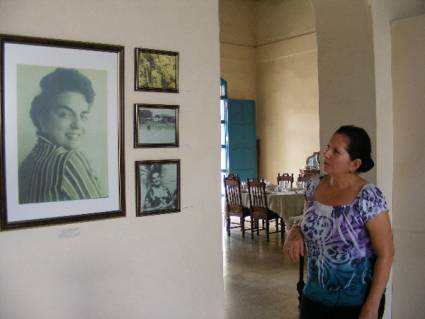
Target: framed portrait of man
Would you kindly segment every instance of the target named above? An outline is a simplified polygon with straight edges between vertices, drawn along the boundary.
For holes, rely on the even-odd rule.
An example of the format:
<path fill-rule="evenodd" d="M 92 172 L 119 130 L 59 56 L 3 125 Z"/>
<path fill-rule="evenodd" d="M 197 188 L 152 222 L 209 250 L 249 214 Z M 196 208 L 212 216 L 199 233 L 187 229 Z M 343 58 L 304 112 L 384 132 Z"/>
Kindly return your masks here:
<path fill-rule="evenodd" d="M 180 160 L 151 160 L 147 161 L 138 161 L 135 163 L 136 175 L 136 216 L 145 216 L 157 214 L 171 213 L 180 211 Z"/>
<path fill-rule="evenodd" d="M 0 177 L 1 199 L 1 229 L 8 229 L 46 225 L 121 216 L 125 215 L 124 194 L 123 115 L 123 46 L 6 35 L 0 35 L 1 67 L 1 113 L 2 139 Z"/>

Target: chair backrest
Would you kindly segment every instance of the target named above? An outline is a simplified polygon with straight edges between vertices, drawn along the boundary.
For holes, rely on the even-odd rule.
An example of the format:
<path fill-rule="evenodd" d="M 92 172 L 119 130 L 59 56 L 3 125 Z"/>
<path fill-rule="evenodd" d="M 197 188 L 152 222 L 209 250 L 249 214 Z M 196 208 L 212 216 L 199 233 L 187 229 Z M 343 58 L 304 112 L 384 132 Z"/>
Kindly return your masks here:
<path fill-rule="evenodd" d="M 305 175 L 303 171 L 301 172 L 303 173 L 298 174 L 297 183 L 306 183 L 311 177 L 311 175 L 306 174 Z"/>
<path fill-rule="evenodd" d="M 243 211 L 241 192 L 240 185 L 240 178 L 236 175 L 231 174 L 223 179 L 225 191 L 226 203 L 227 213 L 231 215 L 235 215 L 239 216 L 242 215 Z"/>
<path fill-rule="evenodd" d="M 306 174 L 305 175 L 303 170 L 301 170 L 300 174 L 298 174 L 297 182 L 296 183 L 298 188 L 305 188 L 306 186 L 306 184 L 311 177 L 311 175 Z"/>
<path fill-rule="evenodd" d="M 292 188 L 294 180 L 293 174 L 290 175 L 289 173 L 282 173 L 282 175 L 279 174 L 281 173 L 278 173 L 277 178 L 277 183 L 279 186 L 279 182 L 284 181 L 282 182 L 286 181 L 290 183 L 290 187 Z"/>
<path fill-rule="evenodd" d="M 249 198 L 251 214 L 254 218 L 261 218 L 267 213 L 268 209 L 266 193 L 265 188 L 265 184 L 262 180 L 256 179 L 248 180 L 247 185 L 248 183 Z"/>

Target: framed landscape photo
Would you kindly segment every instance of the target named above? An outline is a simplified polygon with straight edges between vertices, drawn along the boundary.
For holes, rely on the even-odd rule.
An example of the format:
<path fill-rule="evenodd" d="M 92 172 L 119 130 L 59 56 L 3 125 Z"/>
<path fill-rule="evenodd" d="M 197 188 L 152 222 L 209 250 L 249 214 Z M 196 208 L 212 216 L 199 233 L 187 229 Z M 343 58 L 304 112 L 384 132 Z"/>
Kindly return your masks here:
<path fill-rule="evenodd" d="M 2 230 L 125 216 L 123 130 L 123 66 L 124 50 L 122 46 L 8 35 L 0 35 L 1 77 L 1 149 L 0 176 L 1 204 L 0 211 Z"/>
<path fill-rule="evenodd" d="M 165 92 L 178 93 L 179 61 L 179 56 L 177 52 L 139 48 L 135 48 L 135 91 L 148 91 Z"/>
<path fill-rule="evenodd" d="M 179 136 L 178 132 L 179 124 L 179 106 L 175 105 L 143 104 L 135 104 L 135 112 L 134 117 L 135 121 L 134 126 L 134 148 L 147 147 L 178 147 L 179 143 Z"/>
<path fill-rule="evenodd" d="M 180 211 L 180 160 L 151 160 L 149 161 L 138 161 L 135 163 L 136 175 L 136 216 L 145 216 L 159 214 L 171 213 Z"/>

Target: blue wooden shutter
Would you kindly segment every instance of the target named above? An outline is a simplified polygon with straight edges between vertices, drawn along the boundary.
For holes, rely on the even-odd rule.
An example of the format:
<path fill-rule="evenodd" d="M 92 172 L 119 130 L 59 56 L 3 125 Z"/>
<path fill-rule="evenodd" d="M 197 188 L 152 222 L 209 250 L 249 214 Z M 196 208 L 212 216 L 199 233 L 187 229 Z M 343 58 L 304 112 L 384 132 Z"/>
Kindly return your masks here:
<path fill-rule="evenodd" d="M 256 140 L 256 124 L 255 101 L 251 100 L 244 100 L 228 99 L 228 133 L 229 155 L 229 172 L 238 174 L 242 180 L 249 178 L 253 178 L 257 177 Z"/>

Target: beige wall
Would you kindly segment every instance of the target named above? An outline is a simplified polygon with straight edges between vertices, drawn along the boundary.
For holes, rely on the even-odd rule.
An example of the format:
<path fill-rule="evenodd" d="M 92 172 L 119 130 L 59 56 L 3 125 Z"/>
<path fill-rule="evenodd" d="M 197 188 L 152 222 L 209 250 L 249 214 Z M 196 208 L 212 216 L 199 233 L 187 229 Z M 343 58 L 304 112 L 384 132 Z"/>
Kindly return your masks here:
<path fill-rule="evenodd" d="M 236 44 L 243 46 L 255 46 L 256 42 L 256 5 L 255 0 L 219 0 L 219 10 L 220 32 L 220 41 L 224 43 Z"/>
<path fill-rule="evenodd" d="M 221 43 L 220 48 L 220 63 L 221 67 L 220 72 L 220 76 L 227 81 L 228 87 L 228 97 L 235 99 L 247 99 L 256 100 L 257 96 L 257 83 L 256 60 L 256 51 L 255 47 L 242 46 L 233 44 Z"/>
<path fill-rule="evenodd" d="M 425 216 L 424 212 L 425 202 L 423 194 L 425 187 L 425 173 L 423 169 L 425 165 L 425 133 L 423 127 L 424 120 L 425 64 L 425 15 L 396 21 L 392 25 L 392 45 L 393 51 L 392 68 L 394 96 L 394 169 L 393 208 L 393 224 L 397 252 L 394 267 L 393 317 L 411 319 L 423 317 L 425 312 L 424 298 L 425 277 L 423 273 L 425 261 L 424 247 L 425 239 Z"/>
<path fill-rule="evenodd" d="M 125 140 L 126 198 L 127 216 L 122 218 L 10 231 L 0 233 L 0 319 L 40 318 L 45 319 L 73 319 L 208 318 L 212 319 L 223 318 L 223 288 L 219 175 L 219 48 L 218 1 L 131 0 L 75 1 L 61 0 L 52 1 L 42 0 L 23 1 L 1 0 L 0 5 L 0 31 L 4 33 L 125 45 Z M 135 218 L 135 192 L 134 161 L 139 160 L 181 158 L 182 213 Z M 179 148 L 133 149 L 133 103 L 144 103 L 180 104 L 180 144 Z M 134 47 L 171 50 L 180 52 L 180 94 L 134 92 Z M 60 234 L 71 227 L 78 236 L 70 238 L 61 238 Z M 209 187 L 198 187 L 199 175 Z"/>
<path fill-rule="evenodd" d="M 260 140 L 260 168 L 259 175 L 273 181 L 278 172 L 292 172 L 296 174 L 304 166 L 306 157 L 319 149 L 317 55 L 314 28 L 314 14 L 309 0 L 270 1 L 236 0 L 220 0 L 221 77 L 228 80 L 229 98 L 250 99 L 256 100 L 257 120 L 257 136 Z"/>
<path fill-rule="evenodd" d="M 264 1 L 257 1 L 256 6 L 257 17 L 256 40 L 257 45 L 268 44 L 272 42 L 276 42 L 293 37 L 296 37 L 307 33 L 311 33 L 315 31 L 315 22 L 313 8 L 310 0 L 266 0 Z"/>
<path fill-rule="evenodd" d="M 257 66 L 258 79 L 257 102 L 257 134 L 260 140 L 260 175 L 274 182 L 278 172 L 289 172 L 297 176 L 299 169 L 304 167 L 306 157 L 319 149 L 319 124 L 316 37 L 314 33 L 271 44 L 258 47 Z"/>
<path fill-rule="evenodd" d="M 219 0 L 219 7 L 220 33 L 220 62 L 221 60 L 220 76 L 226 80 L 228 84 L 228 96 L 235 99 L 256 99 L 256 69 L 255 60 L 256 52 L 255 48 L 256 40 L 256 13 L 254 0 Z"/>

